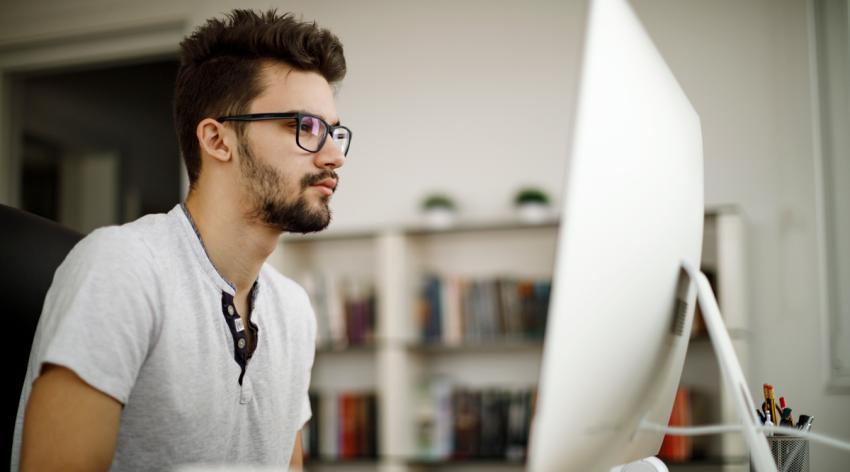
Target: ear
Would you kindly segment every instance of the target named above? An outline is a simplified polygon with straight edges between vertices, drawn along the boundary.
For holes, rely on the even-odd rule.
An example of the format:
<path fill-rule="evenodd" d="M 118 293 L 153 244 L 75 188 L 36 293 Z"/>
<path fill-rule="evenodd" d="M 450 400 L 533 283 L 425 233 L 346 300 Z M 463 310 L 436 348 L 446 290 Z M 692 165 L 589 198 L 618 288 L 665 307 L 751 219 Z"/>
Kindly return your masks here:
<path fill-rule="evenodd" d="M 211 118 L 206 118 L 197 125 L 196 134 L 201 151 L 222 162 L 229 161 L 232 157 L 232 153 L 235 142 L 235 137 L 233 131 L 227 128 L 221 123 Z"/>

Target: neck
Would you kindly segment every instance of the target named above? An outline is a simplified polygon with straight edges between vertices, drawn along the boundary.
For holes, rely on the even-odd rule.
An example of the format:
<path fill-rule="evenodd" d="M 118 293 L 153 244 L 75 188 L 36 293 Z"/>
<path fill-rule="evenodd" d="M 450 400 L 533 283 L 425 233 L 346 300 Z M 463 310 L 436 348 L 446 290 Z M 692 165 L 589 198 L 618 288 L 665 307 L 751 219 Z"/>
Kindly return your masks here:
<path fill-rule="evenodd" d="M 216 202 L 192 192 L 186 199 L 186 206 L 199 233 L 209 257 L 222 276 L 236 286 L 236 298 L 246 297 L 258 275 L 262 265 L 276 247 L 280 232 L 272 228 L 247 219 L 244 212 L 230 202 L 224 201 Z"/>

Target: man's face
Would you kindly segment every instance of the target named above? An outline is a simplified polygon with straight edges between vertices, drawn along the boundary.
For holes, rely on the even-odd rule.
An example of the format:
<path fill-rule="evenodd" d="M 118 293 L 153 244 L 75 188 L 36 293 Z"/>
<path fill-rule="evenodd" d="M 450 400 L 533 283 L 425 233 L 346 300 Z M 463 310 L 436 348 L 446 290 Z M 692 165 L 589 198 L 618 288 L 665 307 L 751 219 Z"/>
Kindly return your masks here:
<path fill-rule="evenodd" d="M 335 169 L 343 165 L 345 157 L 330 137 L 318 153 L 312 153 L 301 149 L 296 143 L 296 120 L 275 120 L 246 123 L 244 135 L 239 138 L 240 179 L 249 219 L 263 223 L 285 232 L 305 233 L 319 231 L 327 227 L 331 219 L 329 200 L 335 189 L 331 189 L 338 180 Z M 282 65 L 269 65 L 262 68 L 261 80 L 266 89 L 252 103 L 248 113 L 307 112 L 321 117 L 331 125 L 338 122 L 332 88 L 319 73 L 298 71 Z"/>

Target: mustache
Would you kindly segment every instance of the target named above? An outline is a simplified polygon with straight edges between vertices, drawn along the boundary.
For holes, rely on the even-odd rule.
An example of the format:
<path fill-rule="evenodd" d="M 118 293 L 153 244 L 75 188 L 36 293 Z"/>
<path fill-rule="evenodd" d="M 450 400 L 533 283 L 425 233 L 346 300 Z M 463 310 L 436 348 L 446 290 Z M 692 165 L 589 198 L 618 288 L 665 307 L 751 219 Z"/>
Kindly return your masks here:
<path fill-rule="evenodd" d="M 333 178 L 339 185 L 339 177 L 337 173 L 331 170 L 326 170 L 317 174 L 304 176 L 301 180 L 302 189 L 305 189 L 322 181 L 328 178 Z"/>

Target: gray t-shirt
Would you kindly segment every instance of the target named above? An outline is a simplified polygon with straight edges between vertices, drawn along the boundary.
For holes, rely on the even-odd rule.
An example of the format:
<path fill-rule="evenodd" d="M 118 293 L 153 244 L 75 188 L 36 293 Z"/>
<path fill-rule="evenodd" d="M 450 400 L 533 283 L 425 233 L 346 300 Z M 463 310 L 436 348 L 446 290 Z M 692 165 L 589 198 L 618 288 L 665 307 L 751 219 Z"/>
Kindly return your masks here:
<path fill-rule="evenodd" d="M 296 434 L 311 416 L 308 394 L 315 342 L 315 319 L 306 291 L 265 263 L 251 292 L 251 322 L 257 330 L 256 349 L 250 357 L 244 352 L 243 327 L 231 305 L 236 290 L 212 264 L 187 212 L 179 204 L 166 214 L 148 215 L 126 225 L 98 228 L 76 245 L 57 270 L 46 297 L 33 344 L 18 410 L 12 453 L 12 470 L 18 470 L 24 410 L 33 384 L 45 362 L 67 367 L 89 384 L 124 404 L 111 471 L 174 470 L 185 464 L 242 464 L 288 467 Z"/>

